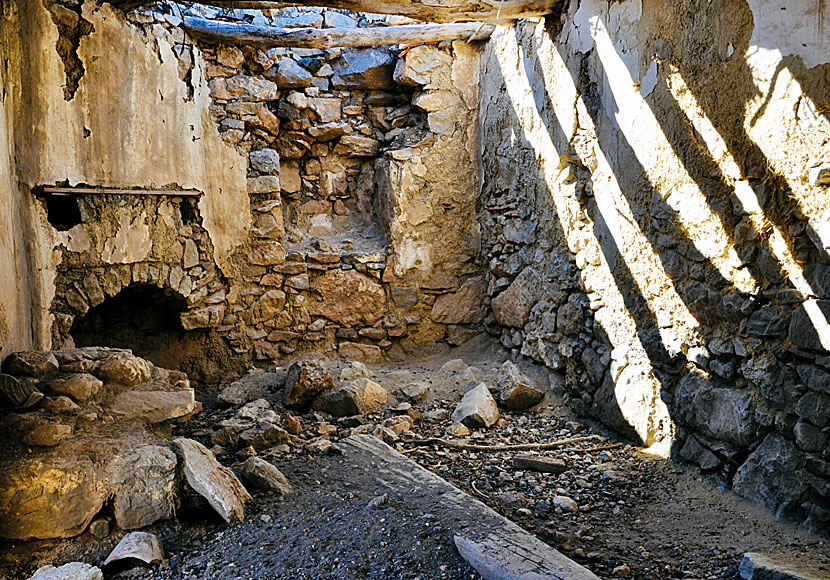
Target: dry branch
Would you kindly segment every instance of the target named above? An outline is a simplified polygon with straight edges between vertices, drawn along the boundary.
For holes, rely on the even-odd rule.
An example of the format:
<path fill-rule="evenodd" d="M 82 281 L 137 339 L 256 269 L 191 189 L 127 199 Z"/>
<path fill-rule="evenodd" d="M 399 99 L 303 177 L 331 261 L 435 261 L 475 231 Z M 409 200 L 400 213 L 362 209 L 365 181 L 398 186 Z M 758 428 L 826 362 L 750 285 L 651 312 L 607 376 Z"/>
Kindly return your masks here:
<path fill-rule="evenodd" d="M 193 37 L 207 42 L 251 46 L 265 49 L 280 47 L 328 49 L 338 47 L 367 47 L 398 44 L 422 44 L 438 42 L 446 40 L 486 40 L 492 33 L 495 26 L 488 24 L 482 25 L 474 23 L 413 25 L 370 28 L 340 28 L 322 29 L 304 28 L 290 29 L 220 22 L 193 17 L 185 17 L 184 28 Z"/>
<path fill-rule="evenodd" d="M 256 9 L 278 9 L 295 6 L 315 6 L 342 9 L 357 12 L 365 12 L 405 16 L 427 22 L 454 22 L 466 20 L 505 20 L 520 18 L 538 17 L 561 12 L 564 6 L 564 0 L 506 0 L 500 4 L 498 0 L 354 0 L 307 0 L 283 1 L 241 0 L 204 0 L 200 3 L 227 8 Z"/>

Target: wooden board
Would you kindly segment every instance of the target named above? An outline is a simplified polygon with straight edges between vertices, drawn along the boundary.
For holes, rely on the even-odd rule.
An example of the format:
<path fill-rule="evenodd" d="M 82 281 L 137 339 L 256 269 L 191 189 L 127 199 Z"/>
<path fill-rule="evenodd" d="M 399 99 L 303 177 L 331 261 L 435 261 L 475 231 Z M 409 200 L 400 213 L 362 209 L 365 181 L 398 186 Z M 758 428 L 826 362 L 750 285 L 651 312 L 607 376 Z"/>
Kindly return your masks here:
<path fill-rule="evenodd" d="M 597 576 L 499 514 L 481 502 L 468 495 L 448 482 L 400 454 L 376 438 L 366 435 L 355 435 L 338 442 L 337 446 L 346 454 L 366 456 L 376 464 L 375 478 L 392 492 L 402 495 L 417 494 L 421 497 L 433 497 L 436 507 L 435 512 L 463 521 L 466 527 L 455 534 L 455 542 L 460 554 L 487 580 L 600 580 Z"/>

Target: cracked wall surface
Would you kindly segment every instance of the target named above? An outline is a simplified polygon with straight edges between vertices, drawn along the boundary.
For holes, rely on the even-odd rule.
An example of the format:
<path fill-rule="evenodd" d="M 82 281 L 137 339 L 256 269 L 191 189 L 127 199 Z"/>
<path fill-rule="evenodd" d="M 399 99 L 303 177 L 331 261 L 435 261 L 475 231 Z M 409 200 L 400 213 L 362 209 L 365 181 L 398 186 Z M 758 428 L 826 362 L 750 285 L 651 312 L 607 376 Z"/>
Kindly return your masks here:
<path fill-rule="evenodd" d="M 494 318 L 490 327 L 507 347 L 549 366 L 552 383 L 580 413 L 594 416 L 663 455 L 671 454 L 723 474 L 740 494 L 761 501 L 774 511 L 821 529 L 830 518 L 825 451 L 830 417 L 824 413 L 830 369 L 828 356 L 828 189 L 809 180 L 811 170 L 830 160 L 828 29 L 815 2 L 780 3 L 757 1 L 612 2 L 573 1 L 561 22 L 528 22 L 497 29 L 483 58 L 480 116 L 485 177 L 481 218 Z"/>

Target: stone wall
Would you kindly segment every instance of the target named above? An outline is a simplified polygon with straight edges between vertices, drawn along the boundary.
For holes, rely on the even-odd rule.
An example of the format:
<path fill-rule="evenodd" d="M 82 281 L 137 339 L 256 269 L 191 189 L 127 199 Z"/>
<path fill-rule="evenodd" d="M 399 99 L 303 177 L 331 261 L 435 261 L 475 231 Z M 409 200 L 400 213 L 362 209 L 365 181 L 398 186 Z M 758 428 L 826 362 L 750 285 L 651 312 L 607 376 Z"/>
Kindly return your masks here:
<path fill-rule="evenodd" d="M 118 325 L 142 322 L 107 319 L 127 297 L 159 297 L 179 320 L 163 341 L 139 353 L 207 380 L 251 360 L 269 360 L 300 351 L 335 353 L 377 362 L 398 344 L 460 342 L 481 329 L 485 308 L 475 204 L 479 192 L 475 123 L 479 48 L 464 43 L 419 47 L 400 54 L 397 48 L 324 51 L 195 46 L 182 31 L 180 14 L 139 9 L 128 16 L 105 4 L 20 0 L 11 3 L 2 18 L 3 45 L 9 47 L 18 182 L 11 197 L 33 208 L 20 237 L 32 246 L 32 329 L 41 348 L 69 346 L 80 325 L 86 338 L 118 336 Z M 349 15 L 339 10 L 234 11 L 222 17 L 284 26 L 382 26 L 376 17 Z M 135 193 L 73 195 L 67 203 L 42 195 L 42 186 L 84 186 L 143 190 Z M 215 18 L 220 11 L 208 8 L 188 9 Z"/>
<path fill-rule="evenodd" d="M 494 316 L 487 324 L 505 346 L 549 366 L 553 384 L 579 412 L 594 416 L 664 455 L 672 454 L 727 477 L 739 494 L 756 499 L 778 513 L 823 528 L 830 517 L 830 466 L 825 455 L 830 414 L 830 359 L 828 355 L 828 187 L 819 183 L 819 167 L 830 160 L 828 29 L 813 3 L 742 2 L 605 2 L 573 1 L 562 20 L 498 27 L 483 57 L 480 111 L 484 175 L 481 223 Z"/>

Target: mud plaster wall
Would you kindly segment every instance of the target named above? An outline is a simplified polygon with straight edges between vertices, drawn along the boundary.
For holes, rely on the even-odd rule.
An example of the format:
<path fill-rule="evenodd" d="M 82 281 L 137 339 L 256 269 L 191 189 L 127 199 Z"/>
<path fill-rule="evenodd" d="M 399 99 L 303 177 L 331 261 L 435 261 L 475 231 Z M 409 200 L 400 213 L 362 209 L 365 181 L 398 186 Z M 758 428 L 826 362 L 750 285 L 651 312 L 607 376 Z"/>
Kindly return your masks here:
<path fill-rule="evenodd" d="M 737 492 L 761 502 L 778 513 L 822 528 L 830 518 L 830 464 L 826 461 L 830 368 L 826 339 L 819 335 L 828 314 L 828 189 L 808 184 L 808 170 L 830 152 L 830 37 L 825 18 L 827 2 L 813 0 L 793 3 L 726 0 L 711 2 L 604 2 L 585 0 L 571 3 L 561 22 L 527 22 L 497 29 L 483 58 L 480 115 L 485 177 L 481 218 L 495 320 L 491 328 L 506 346 L 553 368 L 552 381 L 579 412 L 594 416 L 660 452 L 680 457 L 729 478 Z"/>
<path fill-rule="evenodd" d="M 169 37 L 148 38 L 107 5 L 84 4 L 81 16 L 95 32 L 81 38 L 77 51 L 84 68 L 75 96 L 67 101 L 64 88 L 68 80 L 56 46 L 59 37 L 56 23 L 40 1 L 9 2 L 3 14 L 2 33 L 11 68 L 8 72 L 14 123 L 17 190 L 14 196 L 33 209 L 32 223 L 14 233 L 18 240 L 28 240 L 35 249 L 32 270 L 40 279 L 33 289 L 35 308 L 33 325 L 36 345 L 49 347 L 51 322 L 48 311 L 54 291 L 54 274 L 63 250 L 85 251 L 89 236 L 82 228 L 63 233 L 54 231 L 47 223 L 41 205 L 31 203 L 30 191 L 33 186 L 63 183 L 110 187 L 196 189 L 203 193 L 198 207 L 213 244 L 213 259 L 223 268 L 229 268 L 229 255 L 244 240 L 250 223 L 245 176 L 247 161 L 221 141 L 208 113 L 209 93 L 197 62 L 187 83 L 181 79 Z M 110 261 L 127 263 L 138 260 L 148 243 L 146 219 L 135 216 L 115 233 Z"/>
<path fill-rule="evenodd" d="M 0 230 L 0 313 L 0 358 L 15 350 L 32 348 L 34 344 L 31 329 L 31 305 L 29 299 L 27 276 L 29 271 L 26 262 L 27 251 L 24 241 L 19 233 L 26 222 L 25 217 L 32 208 L 18 196 L 14 160 L 14 120 L 13 115 L 14 103 L 8 68 L 5 64 L 0 69 L 0 223 L 5 224 Z M 0 47 L 0 62 L 9 63 L 8 48 L 4 42 Z"/>

